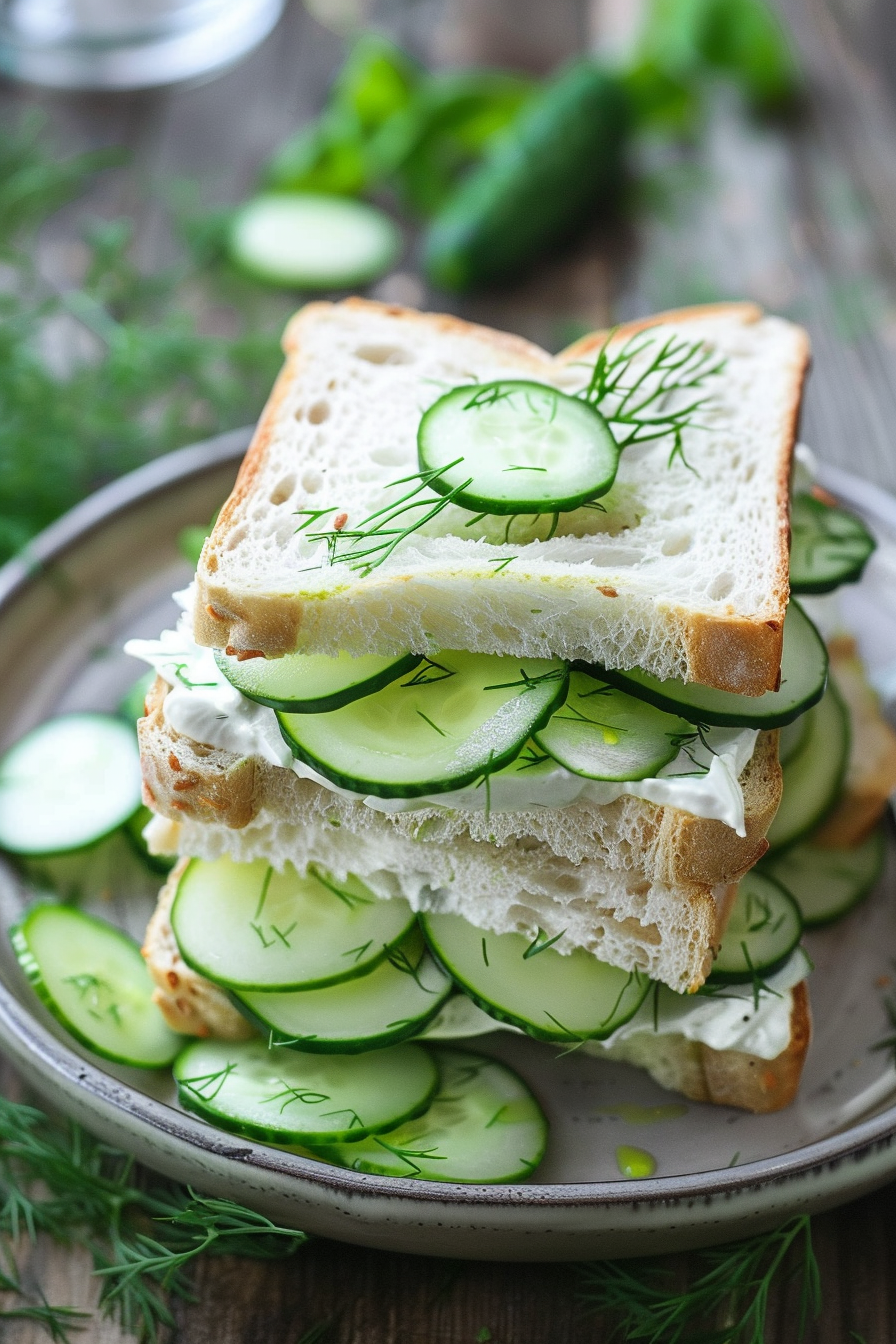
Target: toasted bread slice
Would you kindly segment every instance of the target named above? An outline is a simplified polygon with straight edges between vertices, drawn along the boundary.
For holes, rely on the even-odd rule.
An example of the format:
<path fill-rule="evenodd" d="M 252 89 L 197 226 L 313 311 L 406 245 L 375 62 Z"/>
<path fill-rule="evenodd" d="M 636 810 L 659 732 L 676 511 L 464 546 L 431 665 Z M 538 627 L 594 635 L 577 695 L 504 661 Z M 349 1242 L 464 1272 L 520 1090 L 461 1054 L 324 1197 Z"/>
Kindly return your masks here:
<path fill-rule="evenodd" d="M 422 413 L 449 387 L 508 378 L 546 382 L 573 393 L 586 387 L 605 336 L 596 333 L 554 358 L 525 341 L 451 318 L 353 299 L 337 304 L 311 303 L 290 322 L 284 342 L 287 357 L 231 496 L 199 560 L 195 631 L 199 643 L 276 656 L 298 649 L 331 653 L 455 648 L 517 655 L 580 658 L 618 668 L 640 666 L 662 679 L 677 676 L 752 696 L 777 686 L 788 583 L 788 478 L 809 342 L 801 329 L 745 303 L 686 309 L 622 327 L 609 338 L 611 357 L 640 332 L 643 348 L 625 377 L 636 378 L 669 339 L 693 344 L 724 366 L 687 395 L 708 399 L 683 432 L 680 454 L 669 437 L 626 449 L 603 512 L 585 507 L 560 515 L 553 536 L 550 519 L 480 518 L 451 504 L 369 571 L 343 561 L 327 564 L 327 542 L 308 540 L 311 533 L 348 536 L 410 487 L 397 483 L 418 471 L 417 431 Z"/>
<path fill-rule="evenodd" d="M 839 635 L 829 643 L 832 676 L 848 707 L 850 718 L 850 746 L 846 776 L 840 798 L 832 811 L 812 838 L 814 843 L 825 848 L 852 848 L 862 843 L 878 823 L 896 786 L 896 734 L 881 714 L 877 697 L 867 681 L 853 638 Z"/>
<path fill-rule="evenodd" d="M 643 1066 L 660 1084 L 696 1100 L 762 1112 L 777 1110 L 789 1104 L 795 1095 L 809 1042 L 810 1025 L 806 987 L 804 981 L 792 991 L 791 1038 L 786 1050 L 770 1061 L 737 1050 L 720 1051 L 678 1035 L 655 1036 L 651 1033 L 630 1037 L 609 1049 L 601 1048 L 600 1055 Z M 183 963 L 170 925 L 170 909 L 186 860 L 182 860 L 169 876 L 147 930 L 143 953 L 156 988 L 153 997 L 172 1029 L 190 1035 L 234 1040 L 247 1039 L 255 1033 L 223 992 Z"/>

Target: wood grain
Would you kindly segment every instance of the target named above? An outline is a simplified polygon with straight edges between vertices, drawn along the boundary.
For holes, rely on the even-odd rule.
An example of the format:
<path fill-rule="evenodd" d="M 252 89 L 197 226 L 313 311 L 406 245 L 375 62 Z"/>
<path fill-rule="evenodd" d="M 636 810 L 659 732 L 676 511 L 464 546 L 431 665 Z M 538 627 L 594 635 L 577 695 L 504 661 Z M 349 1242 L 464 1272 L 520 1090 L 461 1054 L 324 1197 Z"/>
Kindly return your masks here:
<path fill-rule="evenodd" d="M 807 323 L 816 359 L 805 408 L 803 434 L 822 457 L 896 489 L 896 41 L 891 0 L 861 5 L 841 0 L 780 0 L 809 77 L 805 108 L 791 123 L 749 124 L 729 96 L 719 94 L 705 142 L 691 150 L 643 158 L 639 210 L 629 221 L 604 226 L 514 288 L 454 303 L 426 291 L 411 258 L 375 292 L 381 297 L 444 307 L 517 331 L 555 349 L 581 331 L 658 308 L 714 298 L 751 297 Z M 593 1344 L 611 1339 L 611 1325 L 585 1313 L 574 1266 L 463 1264 L 385 1254 L 320 1241 L 286 1262 L 260 1263 L 208 1258 L 197 1270 L 195 1304 L 175 1304 L 180 1344 L 297 1344 L 311 1327 L 327 1321 L 332 1344 Z M 263 158 L 316 108 L 340 57 L 341 43 L 294 2 L 274 36 L 237 68 L 207 85 L 128 96 L 61 96 L 0 83 L 0 117 L 7 126 L 24 108 L 42 108 L 67 151 L 104 144 L 126 144 L 134 153 L 133 169 L 100 179 L 86 204 L 91 211 L 139 213 L 138 253 L 147 267 L 166 261 L 173 246 L 145 183 L 180 176 L 198 182 L 210 203 L 237 201 L 251 188 Z M 854 1334 L 869 1344 L 896 1341 L 896 1206 L 890 1188 L 814 1221 L 825 1296 L 822 1319 L 808 1333 L 809 1344 L 845 1344 Z M 380 11 L 401 37 L 425 55 L 428 42 L 445 54 L 487 42 L 491 59 L 501 50 L 501 22 L 520 24 L 518 6 L 428 2 L 405 8 L 384 4 Z M 27 1256 L 27 1275 L 54 1302 L 92 1308 L 98 1291 L 85 1258 L 41 1241 Z M 797 1337 L 794 1293 L 776 1292 L 767 1344 L 790 1344 Z M 49 232 L 42 246 L 51 263 L 60 265 L 77 232 L 80 210 L 70 209 Z M 584 34 L 583 7 L 570 0 L 553 29 L 558 53 Z M 3 1342 L 30 1344 L 46 1338 L 38 1326 L 4 1323 Z M 82 1339 L 117 1344 L 123 1337 L 112 1323 L 94 1317 Z M 456 27 L 478 11 L 479 35 Z M 0 1084 L 9 1091 L 17 1085 L 4 1068 Z M 685 1273 L 689 1261 L 672 1258 L 674 1272 Z"/>

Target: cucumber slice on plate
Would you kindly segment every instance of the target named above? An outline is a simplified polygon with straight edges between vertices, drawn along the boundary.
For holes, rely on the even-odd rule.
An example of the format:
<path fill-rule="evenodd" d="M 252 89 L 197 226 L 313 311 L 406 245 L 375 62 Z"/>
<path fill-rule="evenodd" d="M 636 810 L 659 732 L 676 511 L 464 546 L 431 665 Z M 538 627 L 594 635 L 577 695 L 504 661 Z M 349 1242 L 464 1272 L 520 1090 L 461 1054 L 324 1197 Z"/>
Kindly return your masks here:
<path fill-rule="evenodd" d="M 388 216 L 372 206 L 342 197 L 297 193 L 267 193 L 255 197 L 238 210 L 232 222 L 229 242 L 232 261 L 256 278 L 277 285 L 305 289 L 333 289 L 366 284 L 389 271 L 401 255 L 402 243 L 400 231 Z"/>
<path fill-rule="evenodd" d="M 608 492 L 615 478 L 621 452 L 605 419 L 585 401 L 538 382 L 507 380 L 486 384 L 457 387 L 437 400 L 422 417 L 418 432 L 418 459 L 423 478 L 432 490 L 451 497 L 453 503 L 476 512 L 501 515 L 551 513 L 571 510 Z"/>
<path fill-rule="evenodd" d="M 337 656 L 294 654 L 275 659 L 260 657 L 238 659 L 216 649 L 215 658 L 219 669 L 231 684 L 249 699 L 275 709 L 293 713 L 319 713 L 334 710 L 375 692 L 414 669 L 422 660 L 420 655 L 410 653 L 387 657 L 370 654 L 355 657 L 342 653 Z"/>
<path fill-rule="evenodd" d="M 768 729 L 788 725 L 821 699 L 826 684 L 828 657 L 824 643 L 814 626 L 796 602 L 790 601 L 785 618 L 780 689 L 757 696 L 745 696 L 675 679 L 660 680 L 640 669 L 626 670 L 594 669 L 595 674 L 637 697 L 697 724 Z"/>
<path fill-rule="evenodd" d="M 694 731 L 691 724 L 584 672 L 573 671 L 566 702 L 534 736 L 536 743 L 557 762 L 576 774 L 590 778 L 612 781 L 637 780 L 654 777 L 662 767 L 677 756 L 683 739 L 693 739 Z"/>
<path fill-rule="evenodd" d="M 785 963 L 799 943 L 803 928 L 799 907 L 788 891 L 769 874 L 751 870 L 740 880 L 734 905 L 709 980 L 713 982 L 747 982 L 758 976 L 769 975 Z"/>
<path fill-rule="evenodd" d="M 451 791 L 477 782 L 515 757 L 533 732 L 546 721 L 565 696 L 568 680 L 567 664 L 557 660 L 527 659 L 463 652 L 442 652 L 427 667 L 426 675 L 416 674 L 328 714 L 277 714 L 282 733 L 294 755 L 342 788 L 379 797 L 416 797 Z M 438 677 L 429 676 L 430 667 L 438 667 Z"/>
<path fill-rule="evenodd" d="M 820 927 L 841 918 L 870 893 L 882 874 L 887 849 L 883 828 L 877 828 L 863 843 L 852 849 L 819 847 L 809 840 L 796 844 L 785 852 L 763 862 L 763 870 L 783 885 L 798 903 L 806 929 Z"/>
<path fill-rule="evenodd" d="M 779 730 L 779 761 L 782 766 L 795 757 L 803 746 L 812 721 L 811 715 L 807 713 Z"/>
<path fill-rule="evenodd" d="M 827 504 L 807 493 L 802 492 L 792 496 L 791 512 L 790 588 L 792 592 L 800 594 L 820 594 L 832 591 L 842 584 L 857 581 L 877 544 L 861 520 L 842 508 Z"/>
<path fill-rule="evenodd" d="M 0 758 L 0 848 L 20 856 L 43 856 L 71 852 L 93 845 L 120 827 L 141 804 L 141 777 L 137 741 L 133 725 L 113 716 L 100 713 L 72 713 L 51 719 L 29 732 Z"/>
<path fill-rule="evenodd" d="M 647 994 L 651 983 L 645 975 L 610 966 L 580 948 L 568 955 L 558 953 L 540 929 L 534 941 L 516 933 L 496 934 L 476 928 L 458 914 L 422 914 L 420 924 L 437 959 L 480 1008 L 499 1020 L 515 1025 L 538 1039 L 564 1042 L 607 1037 L 635 1013 Z"/>
<path fill-rule="evenodd" d="M 440 970 L 426 950 L 422 934 L 417 928 L 370 973 L 322 989 L 280 993 L 243 992 L 232 996 L 238 1008 L 276 1044 L 308 1052 L 357 1053 L 383 1047 L 419 1034 L 437 1015 L 453 989 L 452 981 Z"/>
<path fill-rule="evenodd" d="M 137 944 L 113 926 L 66 905 L 42 903 L 31 908 L 22 920 L 10 930 L 10 938 L 19 964 L 43 1003 L 72 1036 L 94 1053 L 118 1063 L 144 1068 L 158 1068 L 170 1064 L 183 1044 L 183 1038 L 169 1029 L 152 998 L 153 984 Z"/>
<path fill-rule="evenodd" d="M 343 881 L 336 881 L 321 869 L 309 869 L 303 876 L 290 864 L 280 874 L 262 860 L 239 864 L 226 857 L 212 861 L 193 859 L 181 877 L 171 911 L 172 929 L 183 959 L 193 969 L 217 983 L 238 990 L 288 990 L 320 988 L 370 973 L 409 932 L 416 917 L 404 899 L 380 900 L 358 879 L 350 875 Z"/>
<path fill-rule="evenodd" d="M 783 791 L 781 804 L 766 837 L 772 851 L 782 850 L 810 833 L 834 805 L 840 793 L 848 761 L 850 738 L 848 711 L 832 680 L 822 700 L 809 711 L 810 722 L 803 745 L 783 766 Z"/>
<path fill-rule="evenodd" d="M 502 1063 L 468 1051 L 441 1047 L 433 1050 L 443 1081 L 430 1108 L 423 1116 L 386 1133 L 354 1144 L 335 1145 L 316 1150 L 318 1156 L 334 1164 L 373 1174 L 465 1183 L 504 1183 L 522 1180 L 531 1175 L 544 1156 L 549 1125 L 536 1099 L 519 1076 Z"/>
<path fill-rule="evenodd" d="M 426 1111 L 441 1081 L 433 1056 L 419 1044 L 405 1043 L 358 1055 L 324 1055 L 269 1048 L 264 1041 L 236 1042 L 206 1041 L 188 1045 L 176 1059 L 173 1070 L 181 1105 L 219 1127 L 252 1139 L 280 1144 L 321 1144 L 351 1142 L 392 1128 Z"/>

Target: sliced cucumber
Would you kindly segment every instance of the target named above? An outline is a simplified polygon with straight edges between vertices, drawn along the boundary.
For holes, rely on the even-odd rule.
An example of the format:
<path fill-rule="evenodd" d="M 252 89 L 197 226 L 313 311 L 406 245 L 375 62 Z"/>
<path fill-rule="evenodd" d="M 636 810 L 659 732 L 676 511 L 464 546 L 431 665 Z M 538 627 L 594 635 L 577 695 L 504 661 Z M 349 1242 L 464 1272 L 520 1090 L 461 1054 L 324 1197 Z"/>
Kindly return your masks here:
<path fill-rule="evenodd" d="M 857 581 L 876 546 L 876 542 L 861 520 L 844 509 L 826 504 L 807 493 L 794 494 L 791 504 L 790 586 L 792 592 L 800 594 L 819 594 L 832 591 L 844 583 Z"/>
<path fill-rule="evenodd" d="M 780 689 L 757 696 L 745 696 L 675 679 L 661 681 L 640 669 L 620 670 L 594 669 L 595 674 L 670 713 L 678 714 L 692 722 L 714 726 L 741 726 L 759 729 L 771 729 L 789 724 L 821 699 L 826 683 L 828 659 L 824 643 L 814 626 L 796 602 L 791 601 L 785 618 Z"/>
<path fill-rule="evenodd" d="M 522 1180 L 531 1175 L 544 1156 L 549 1125 L 538 1103 L 523 1081 L 507 1065 L 471 1052 L 441 1047 L 434 1050 L 442 1078 L 441 1087 L 426 1114 L 382 1135 L 353 1144 L 336 1145 L 316 1151 L 325 1160 L 354 1170 L 383 1175 L 465 1183 L 504 1183 Z"/>
<path fill-rule="evenodd" d="M 627 972 L 604 963 L 580 948 L 568 955 L 559 954 L 540 930 L 533 941 L 517 933 L 497 934 L 481 931 L 459 915 L 427 913 L 421 917 L 422 928 L 436 957 L 454 979 L 480 1007 L 499 1020 L 516 1025 L 534 1037 L 554 1042 L 605 1038 L 635 1013 L 651 987 L 649 979 L 639 972 Z"/>
<path fill-rule="evenodd" d="M 416 927 L 401 944 L 390 951 L 386 960 L 368 974 L 323 989 L 286 993 L 243 993 L 232 996 L 240 1010 L 278 1045 L 310 1052 L 355 1053 L 383 1047 L 419 1034 L 436 1016 L 452 991 L 452 981 L 440 970 L 426 950 L 422 934 Z"/>
<path fill-rule="evenodd" d="M 568 679 L 567 665 L 556 660 L 526 659 L 462 652 L 440 652 L 422 671 L 328 714 L 277 714 L 282 732 L 294 755 L 341 787 L 380 797 L 416 797 L 458 789 L 482 779 L 515 757 L 535 728 L 540 727 L 565 697 Z"/>
<path fill-rule="evenodd" d="M 294 713 L 320 713 L 337 709 L 378 690 L 415 669 L 421 661 L 421 655 L 411 654 L 387 657 L 370 654 L 353 657 L 344 653 L 337 656 L 294 654 L 275 659 L 260 657 L 239 659 L 216 649 L 215 658 L 219 669 L 232 685 L 249 699 L 278 710 Z"/>
<path fill-rule="evenodd" d="M 293 1050 L 269 1049 L 265 1042 L 202 1041 L 187 1046 L 176 1059 L 173 1070 L 181 1105 L 217 1126 L 250 1138 L 281 1144 L 323 1144 L 348 1142 L 388 1130 L 424 1112 L 432 1101 L 441 1080 L 432 1055 L 419 1044 L 406 1043 L 358 1055 L 301 1054 Z"/>
<path fill-rule="evenodd" d="M 591 778 L 612 781 L 638 780 L 655 776 L 662 767 L 677 756 L 683 740 L 689 740 L 695 735 L 691 724 L 584 672 L 572 672 L 566 702 L 534 736 L 537 744 L 557 762 L 576 774 Z"/>
<path fill-rule="evenodd" d="M 113 716 L 100 713 L 74 713 L 51 719 L 29 732 L 0 759 L 0 848 L 19 855 L 40 856 L 70 852 L 95 844 L 123 824 L 141 805 L 141 778 L 138 747 L 133 725 Z"/>
<path fill-rule="evenodd" d="M 850 849 L 820 847 L 807 840 L 763 862 L 763 870 L 782 884 L 793 896 L 800 908 L 805 927 L 813 928 L 825 925 L 843 916 L 868 895 L 880 878 L 885 860 L 886 843 L 883 829 L 878 829 L 857 847 Z"/>
<path fill-rule="evenodd" d="M 140 1068 L 158 1068 L 170 1064 L 183 1044 L 183 1038 L 169 1029 L 152 999 L 153 984 L 137 944 L 113 926 L 66 905 L 42 903 L 31 908 L 22 920 L 10 930 L 10 939 L 20 965 L 43 1003 L 80 1044 L 106 1059 Z"/>
<path fill-rule="evenodd" d="M 286 990 L 320 988 L 370 973 L 410 931 L 416 918 L 404 899 L 380 900 L 358 879 L 350 875 L 345 881 L 335 881 L 322 870 L 310 869 L 302 876 L 290 865 L 280 874 L 262 860 L 241 864 L 225 857 L 212 861 L 193 859 L 180 879 L 171 914 L 172 930 L 185 963 L 214 982 L 239 990 Z"/>
<path fill-rule="evenodd" d="M 437 400 L 422 417 L 418 432 L 418 462 L 429 487 L 465 509 L 492 514 L 537 514 L 572 510 L 608 492 L 615 478 L 621 452 L 606 421 L 589 403 L 541 383 L 508 380 L 486 384 L 457 387 Z"/>
<path fill-rule="evenodd" d="M 823 698 L 809 713 L 811 717 L 804 742 L 797 754 L 791 757 L 783 767 L 783 792 L 781 804 L 767 834 L 770 850 L 781 850 L 805 836 L 816 827 L 835 803 L 839 795 L 848 761 L 850 738 L 848 711 L 832 680 Z"/>
<path fill-rule="evenodd" d="M 795 757 L 804 745 L 811 722 L 811 715 L 807 713 L 779 730 L 779 761 L 782 766 Z"/>
<path fill-rule="evenodd" d="M 168 874 L 177 861 L 176 856 L 164 854 L 154 854 L 150 852 L 143 835 L 144 828 L 154 815 L 149 808 L 142 804 L 137 810 L 125 823 L 123 830 L 133 849 L 151 871 L 158 874 Z"/>
<path fill-rule="evenodd" d="M 293 193 L 266 193 L 253 198 L 236 213 L 230 232 L 230 250 L 233 261 L 256 278 L 273 284 L 304 289 L 332 289 L 366 284 L 389 271 L 401 254 L 402 242 L 398 227 L 382 211 L 360 202 L 340 197 Z"/>
<path fill-rule="evenodd" d="M 709 981 L 743 982 L 771 974 L 787 961 L 799 942 L 803 927 L 799 907 L 787 890 L 771 876 L 751 870 L 739 881 L 737 895 Z"/>

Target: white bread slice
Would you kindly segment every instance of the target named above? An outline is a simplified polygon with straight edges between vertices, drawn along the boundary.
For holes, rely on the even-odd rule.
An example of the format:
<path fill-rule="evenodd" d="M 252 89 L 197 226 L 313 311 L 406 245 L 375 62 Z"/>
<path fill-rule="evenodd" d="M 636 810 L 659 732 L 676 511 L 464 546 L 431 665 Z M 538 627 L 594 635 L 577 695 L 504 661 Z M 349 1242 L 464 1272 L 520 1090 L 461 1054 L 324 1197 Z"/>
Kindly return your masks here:
<path fill-rule="evenodd" d="M 764 838 L 779 805 L 782 786 L 776 732 L 762 732 L 740 780 L 745 804 L 745 837 L 723 823 L 625 795 L 611 804 L 579 803 L 563 808 L 539 808 L 492 814 L 426 809 L 388 815 L 387 824 L 409 839 L 449 844 L 459 837 L 501 846 L 538 841 L 572 864 L 595 859 L 610 868 L 635 872 L 646 879 L 670 885 L 716 886 L 735 881 L 761 857 L 768 846 Z M 310 810 L 323 811 L 351 829 L 362 830 L 371 825 L 371 808 L 321 788 L 261 759 L 242 757 L 197 743 L 176 733 L 166 722 L 162 706 L 169 687 L 158 677 L 147 696 L 145 719 L 139 725 L 142 764 L 149 806 L 172 819 L 189 818 L 241 830 L 263 812 L 298 825 Z M 381 830 L 387 819 L 380 814 L 376 824 Z"/>
<path fill-rule="evenodd" d="M 867 682 L 854 640 L 847 636 L 839 636 L 829 641 L 830 666 L 833 678 L 848 708 L 850 717 L 850 745 L 846 776 L 841 794 L 835 807 L 812 838 L 814 843 L 825 848 L 852 848 L 862 843 L 878 823 L 896 786 L 896 734 L 881 714 L 877 696 Z"/>
<path fill-rule="evenodd" d="M 399 494 L 384 488 L 417 470 L 416 432 L 422 412 L 448 387 L 509 377 L 539 380 L 572 392 L 584 387 L 604 336 L 588 336 L 555 359 L 525 341 L 457 320 L 354 299 L 337 304 L 314 303 L 301 310 L 286 329 L 286 360 L 237 481 L 199 560 L 195 631 L 199 643 L 276 656 L 297 649 L 334 653 L 454 648 L 530 656 L 559 655 L 624 668 L 638 665 L 662 678 L 677 676 L 745 694 L 758 694 L 777 685 L 788 584 L 788 478 L 809 342 L 803 330 L 748 303 L 692 308 L 625 326 L 613 336 L 612 349 L 649 326 L 656 330 L 654 353 L 669 335 L 698 342 L 727 362 L 702 390 L 712 398 L 684 434 L 685 458 L 670 463 L 670 440 L 626 449 L 604 513 L 581 509 L 563 516 L 553 539 L 535 540 L 529 523 L 504 543 L 505 519 L 487 519 L 467 529 L 470 514 L 451 506 L 367 576 L 343 563 L 323 569 L 299 526 L 298 509 L 326 509 L 317 528 L 353 527 Z"/>
<path fill-rule="evenodd" d="M 792 991 L 791 1038 L 786 1050 L 770 1061 L 737 1050 L 719 1051 L 679 1035 L 633 1035 L 611 1048 L 601 1047 L 600 1056 L 630 1063 L 646 1069 L 662 1085 L 696 1100 L 734 1106 L 757 1112 L 775 1111 L 789 1104 L 795 1095 L 809 1042 L 810 1026 L 807 989 L 804 981 Z M 223 992 L 183 963 L 171 930 L 170 911 L 178 881 L 188 860 L 180 860 L 160 893 L 158 905 L 147 929 L 143 953 L 156 988 L 153 997 L 171 1028 L 184 1034 L 234 1040 L 251 1038 L 253 1030 Z"/>

